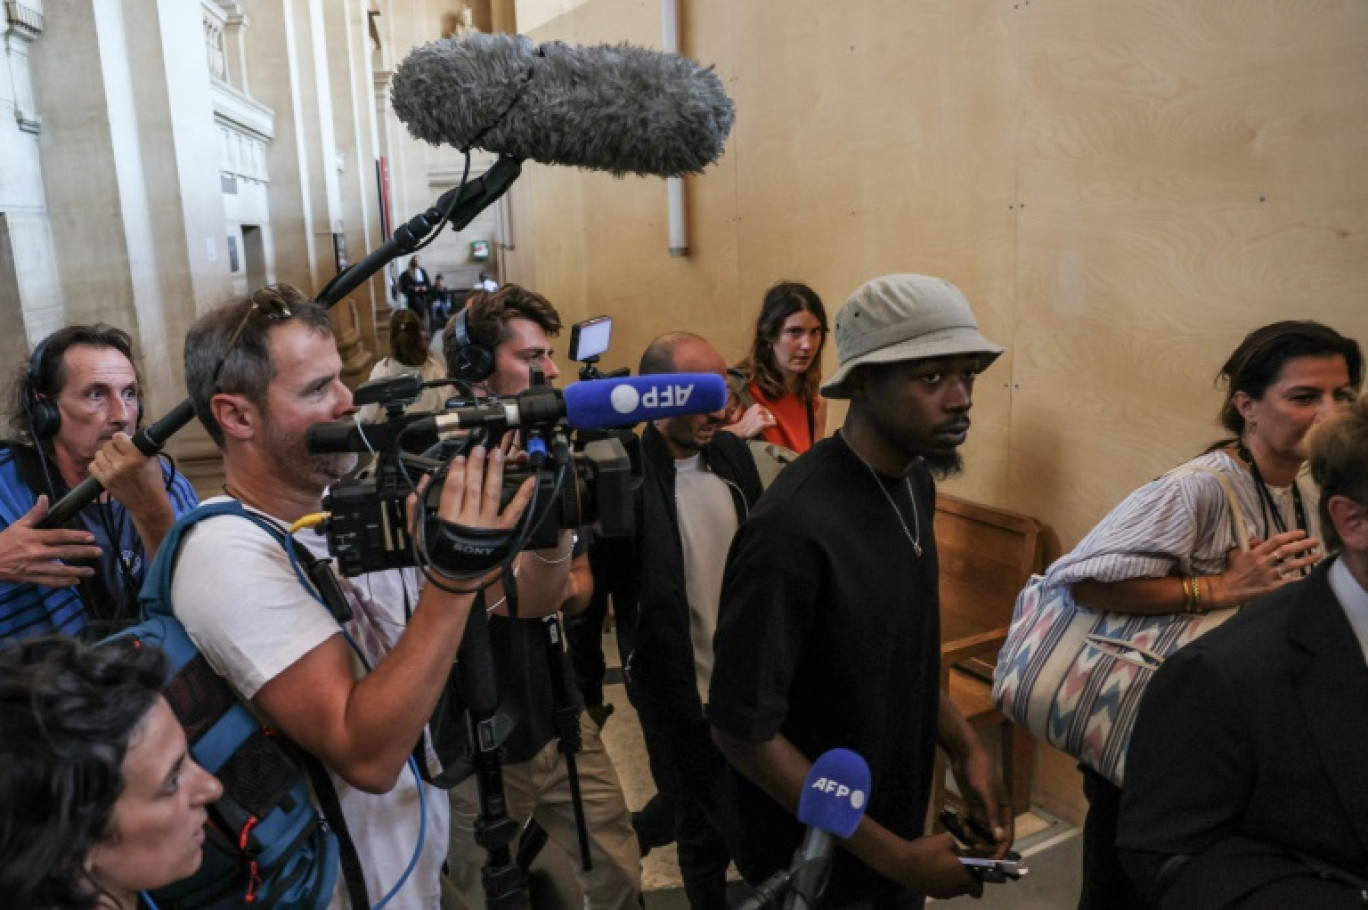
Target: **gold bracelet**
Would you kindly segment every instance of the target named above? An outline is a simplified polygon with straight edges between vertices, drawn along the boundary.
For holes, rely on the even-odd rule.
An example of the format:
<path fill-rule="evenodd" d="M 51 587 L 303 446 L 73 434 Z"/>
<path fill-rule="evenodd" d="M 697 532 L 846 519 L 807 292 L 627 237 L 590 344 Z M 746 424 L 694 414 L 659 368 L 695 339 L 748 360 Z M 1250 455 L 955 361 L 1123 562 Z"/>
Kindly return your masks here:
<path fill-rule="evenodd" d="M 1180 581 L 1183 593 L 1183 614 L 1191 613 L 1193 602 L 1193 596 L 1191 588 L 1191 578 L 1185 575 L 1180 577 Z"/>
<path fill-rule="evenodd" d="M 1195 575 L 1191 577 L 1193 594 L 1193 606 L 1192 613 L 1203 613 L 1207 612 L 1202 607 L 1202 598 L 1200 577 Z"/>

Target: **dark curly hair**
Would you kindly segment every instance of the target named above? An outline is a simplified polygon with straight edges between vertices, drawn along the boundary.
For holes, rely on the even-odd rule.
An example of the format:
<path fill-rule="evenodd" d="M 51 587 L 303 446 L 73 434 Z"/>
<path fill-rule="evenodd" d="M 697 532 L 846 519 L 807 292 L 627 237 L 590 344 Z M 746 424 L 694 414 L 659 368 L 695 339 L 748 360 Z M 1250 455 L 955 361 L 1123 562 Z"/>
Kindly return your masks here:
<path fill-rule="evenodd" d="M 821 298 L 813 289 L 803 283 L 783 281 L 770 288 L 765 294 L 749 353 L 736 369 L 744 375 L 747 383 L 755 383 L 768 400 L 776 401 L 787 394 L 784 378 L 774 359 L 773 345 L 788 318 L 798 312 L 808 312 L 817 318 L 822 330 L 822 338 L 811 365 L 802 378 L 798 394 L 806 402 L 815 403 L 821 383 L 821 356 L 829 330 L 828 320 Z"/>
<path fill-rule="evenodd" d="M 495 351 L 509 336 L 508 324 L 515 318 L 525 318 L 538 326 L 550 337 L 557 337 L 562 327 L 560 317 L 553 305 L 542 295 L 514 284 L 506 284 L 495 292 L 476 291 L 467 298 L 467 330 L 470 342 Z M 455 375 L 456 356 L 460 347 L 454 331 L 448 330 L 444 338 L 444 352 L 448 375 Z"/>
<path fill-rule="evenodd" d="M 83 864 L 89 852 L 110 835 L 115 805 L 124 787 L 122 765 L 132 737 L 154 705 L 166 678 L 168 662 L 160 650 L 119 642 L 94 647 L 60 635 L 20 641 L 0 650 L 0 888 L 7 906 L 48 910 L 91 910 L 101 905 L 101 891 L 86 873 Z"/>

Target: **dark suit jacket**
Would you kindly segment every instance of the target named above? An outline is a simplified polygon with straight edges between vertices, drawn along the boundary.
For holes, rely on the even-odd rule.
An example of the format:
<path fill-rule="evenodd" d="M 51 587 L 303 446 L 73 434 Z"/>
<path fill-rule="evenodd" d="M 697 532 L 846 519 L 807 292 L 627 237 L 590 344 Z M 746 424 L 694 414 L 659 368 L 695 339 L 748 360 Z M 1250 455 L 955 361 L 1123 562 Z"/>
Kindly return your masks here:
<path fill-rule="evenodd" d="M 1368 665 L 1346 617 L 1327 581 L 1328 560 L 1306 579 L 1260 601 L 1170 658 L 1152 679 L 1140 709 L 1128 757 L 1118 843 L 1128 870 L 1144 891 L 1161 906 L 1191 910 L 1226 907 L 1273 881 L 1303 874 L 1318 862 L 1368 880 Z M 1363 906 L 1346 886 L 1346 906 Z M 1192 856 L 1180 868 L 1174 856 Z"/>

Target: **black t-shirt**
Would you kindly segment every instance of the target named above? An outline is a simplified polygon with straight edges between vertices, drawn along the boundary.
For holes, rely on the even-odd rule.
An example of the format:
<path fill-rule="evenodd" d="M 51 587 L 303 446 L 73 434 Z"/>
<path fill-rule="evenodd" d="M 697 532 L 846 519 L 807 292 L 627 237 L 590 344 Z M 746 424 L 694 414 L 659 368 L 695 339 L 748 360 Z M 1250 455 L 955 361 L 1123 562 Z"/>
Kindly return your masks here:
<path fill-rule="evenodd" d="M 853 750 L 867 760 L 872 774 L 868 816 L 908 840 L 921 835 L 932 776 L 939 694 L 939 617 L 937 561 L 932 531 L 935 485 L 919 461 L 907 476 L 916 495 L 915 511 L 905 479 L 877 477 L 838 435 L 820 442 L 781 473 L 735 538 L 724 578 L 708 713 L 712 724 L 747 743 L 765 742 L 780 732 L 811 760 L 837 746 Z M 796 818 L 733 770 L 729 770 L 734 800 L 738 867 L 755 882 L 788 865 L 804 831 Z M 895 887 L 840 849 L 826 899 L 835 905 Z M 893 498 L 924 554 L 918 558 L 881 485 Z"/>

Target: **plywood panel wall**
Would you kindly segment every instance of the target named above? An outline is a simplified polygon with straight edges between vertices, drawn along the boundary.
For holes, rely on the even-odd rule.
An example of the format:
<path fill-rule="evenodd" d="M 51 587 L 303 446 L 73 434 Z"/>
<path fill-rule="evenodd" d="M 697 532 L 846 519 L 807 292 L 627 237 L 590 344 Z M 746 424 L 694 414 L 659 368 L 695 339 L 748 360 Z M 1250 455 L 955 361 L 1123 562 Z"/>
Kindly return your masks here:
<path fill-rule="evenodd" d="M 737 106 L 737 122 L 721 161 L 687 183 L 692 252 L 686 260 L 667 256 L 664 182 L 531 166 L 519 203 L 533 236 L 514 258 L 572 318 L 608 311 L 619 319 L 612 364 L 632 364 L 646 342 L 660 332 L 687 327 L 709 336 L 731 359 L 742 356 L 764 288 L 783 277 L 807 281 L 835 308 L 863 280 L 895 270 L 941 274 L 964 288 L 987 334 L 1010 349 L 980 382 L 964 477 L 950 483 L 959 494 L 1035 514 L 1056 528 L 1067 548 L 1130 489 L 1216 438 L 1215 371 L 1245 331 L 1278 318 L 1315 317 L 1368 341 L 1368 6 L 1357 0 L 1018 0 L 872 0 L 848 5 L 801 0 L 684 0 L 684 50 L 717 68 Z M 547 24 L 534 37 L 583 44 L 622 41 L 659 47 L 661 14 L 656 3 L 594 0 Z"/>
<path fill-rule="evenodd" d="M 1252 327 L 1282 318 L 1317 318 L 1368 343 L 1368 74 L 1362 42 L 1368 35 L 1368 7 L 1346 2 L 1036 3 L 1020 20 L 1022 103 L 1019 141 L 1017 323 L 1009 487 L 1015 506 L 1051 520 L 1067 544 L 1075 541 L 1129 490 L 1220 436 L 1214 419 L 1221 400 L 1212 380 L 1228 353 Z"/>

